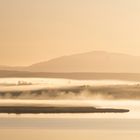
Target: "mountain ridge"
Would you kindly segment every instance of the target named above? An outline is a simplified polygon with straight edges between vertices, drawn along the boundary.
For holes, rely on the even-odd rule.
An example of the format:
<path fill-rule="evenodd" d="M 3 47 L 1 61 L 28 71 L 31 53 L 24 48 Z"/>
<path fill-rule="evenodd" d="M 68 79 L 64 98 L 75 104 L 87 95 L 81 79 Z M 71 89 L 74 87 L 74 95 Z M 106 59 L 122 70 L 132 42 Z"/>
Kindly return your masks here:
<path fill-rule="evenodd" d="M 5 66 L 0 67 L 0 70 L 13 70 L 22 71 L 41 72 L 96 72 L 103 73 L 101 72 L 114 73 L 140 73 L 140 56 L 135 56 L 127 54 L 110 52 L 102 51 L 90 51 L 92 52 L 81 53 L 77 54 L 67 55 L 59 57 L 46 61 L 32 64 L 32 65 L 25 67 L 7 67 L 9 66 L 3 67 Z"/>

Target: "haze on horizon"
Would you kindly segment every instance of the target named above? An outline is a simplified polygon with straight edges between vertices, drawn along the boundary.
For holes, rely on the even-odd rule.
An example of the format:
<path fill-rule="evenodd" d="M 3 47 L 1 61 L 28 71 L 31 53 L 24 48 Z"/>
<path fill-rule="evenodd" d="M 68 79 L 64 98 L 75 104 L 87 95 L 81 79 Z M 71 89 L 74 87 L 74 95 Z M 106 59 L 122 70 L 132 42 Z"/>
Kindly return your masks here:
<path fill-rule="evenodd" d="M 61 56 L 96 50 L 101 50 L 115 52 L 125 53 L 135 55 L 140 55 L 140 17 L 139 19 L 140 11 L 140 1 L 138 0 L 81 0 L 24 0 L 0 0 L 0 65 L 28 65 L 32 64 L 36 62 L 45 61 L 55 57 Z"/>

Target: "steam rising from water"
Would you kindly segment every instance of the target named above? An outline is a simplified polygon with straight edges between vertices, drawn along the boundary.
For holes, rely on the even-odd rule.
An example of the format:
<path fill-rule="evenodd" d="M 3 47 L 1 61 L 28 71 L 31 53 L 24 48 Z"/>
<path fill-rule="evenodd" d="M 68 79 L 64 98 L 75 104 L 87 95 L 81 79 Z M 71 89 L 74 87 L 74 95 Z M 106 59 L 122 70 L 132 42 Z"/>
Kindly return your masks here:
<path fill-rule="evenodd" d="M 99 107 L 108 108 L 108 107 L 115 108 L 122 108 L 129 109 L 131 112 L 124 114 L 95 114 L 77 114 L 73 115 L 69 114 L 59 114 L 59 116 L 65 118 L 70 117 L 70 118 L 74 117 L 95 118 L 140 118 L 140 102 L 137 100 L 140 99 L 140 83 L 138 82 L 127 81 L 109 80 L 80 80 L 60 79 L 26 78 L 0 78 L 0 105 L 17 105 L 21 104 L 28 105 L 36 105 L 47 106 L 52 105 L 61 106 L 74 105 Z M 55 117 L 59 117 L 55 114 L 41 114 L 35 116 L 40 117 L 48 117 L 52 118 Z M 29 114 L 27 115 L 23 115 L 23 117 L 28 116 L 34 117 L 34 115 Z M 1 117 L 3 116 L 1 113 L 0 116 Z M 5 118 L 6 114 L 4 114 Z"/>
<path fill-rule="evenodd" d="M 140 83 L 138 82 L 127 81 L 111 80 L 79 80 L 61 79 L 57 79 L 37 78 L 1 78 L 0 81 L 0 98 L 3 99 L 111 99 L 109 100 L 116 99 L 140 99 Z"/>

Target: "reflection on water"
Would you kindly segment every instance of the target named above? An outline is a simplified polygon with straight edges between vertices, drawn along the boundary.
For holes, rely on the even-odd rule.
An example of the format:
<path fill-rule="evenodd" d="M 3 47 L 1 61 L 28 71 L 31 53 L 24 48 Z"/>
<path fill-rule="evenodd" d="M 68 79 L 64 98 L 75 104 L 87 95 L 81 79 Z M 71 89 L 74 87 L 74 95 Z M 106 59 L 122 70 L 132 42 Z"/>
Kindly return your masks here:
<path fill-rule="evenodd" d="M 76 130 L 56 129 L 51 130 L 47 129 L 2 129 L 4 130 L 0 130 L 0 138 L 4 140 L 41 140 L 139 140 L 140 138 L 140 131 L 114 131 L 110 130 L 110 131 L 103 130 L 99 131 L 92 130 L 86 129 L 88 130 Z"/>
<path fill-rule="evenodd" d="M 56 129 L 68 129 L 66 130 L 75 129 L 81 129 L 81 130 L 85 129 L 92 130 L 104 130 L 125 131 L 139 131 L 140 129 L 140 120 L 138 119 L 91 119 L 71 118 L 64 119 L 56 118 L 17 118 L 4 118 L 0 120 L 0 129 L 4 128 L 7 129 L 15 128 L 16 129 L 47 129 L 51 130 Z"/>
<path fill-rule="evenodd" d="M 85 129 L 104 130 L 108 130 L 106 129 L 113 130 L 140 130 L 140 102 L 135 100 L 82 100 L 30 100 L 0 100 L 0 105 L 6 105 L 14 104 L 15 106 L 20 104 L 23 105 L 30 105 L 34 106 L 37 105 L 42 106 L 40 105 L 46 106 L 50 105 L 59 106 L 68 106 L 66 105 L 73 106 L 71 105 L 77 106 L 81 105 L 82 106 L 92 106 L 102 108 L 123 108 L 128 109 L 131 111 L 127 113 L 89 113 L 81 114 L 83 113 L 71 114 L 36 114 L 38 115 L 30 114 L 0 114 L 0 128 L 35 128 L 56 129 Z"/>

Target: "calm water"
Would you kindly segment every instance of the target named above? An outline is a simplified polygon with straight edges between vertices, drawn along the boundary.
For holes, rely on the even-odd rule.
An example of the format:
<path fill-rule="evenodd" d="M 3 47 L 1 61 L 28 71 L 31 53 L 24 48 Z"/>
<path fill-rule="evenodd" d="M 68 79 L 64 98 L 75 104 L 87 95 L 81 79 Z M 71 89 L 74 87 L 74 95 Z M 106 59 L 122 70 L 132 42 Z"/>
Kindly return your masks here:
<path fill-rule="evenodd" d="M 75 140 L 79 139 L 80 140 L 89 140 L 96 139 L 100 140 L 104 139 L 111 140 L 125 139 L 132 140 L 130 139 L 140 140 L 140 102 L 132 100 L 115 101 L 99 100 L 86 100 L 82 101 L 72 100 L 62 100 L 56 101 L 52 100 L 46 101 L 34 101 L 30 100 L 26 101 L 14 100 L 2 100 L 0 103 L 3 104 L 7 103 L 11 104 L 15 103 L 28 104 L 54 104 L 61 105 L 68 104 L 87 105 L 99 107 L 105 107 L 124 108 L 131 109 L 129 113 L 107 113 L 73 114 L 37 114 L 39 115 L 28 114 L 24 115 L 24 114 L 19 115 L 13 114 L 0 114 L 0 138 L 7 140 L 16 140 L 20 139 L 25 140 L 29 139 L 34 140 L 46 140 L 44 139 L 55 140 L 60 139 L 65 140 L 66 138 L 69 140 L 73 139 Z"/>
<path fill-rule="evenodd" d="M 36 114 L 38 115 L 30 114 L 22 114 L 18 115 L 14 114 L 0 114 L 0 139 L 5 140 L 25 140 L 29 139 L 34 140 L 65 140 L 65 139 L 70 140 L 91 140 L 95 139 L 100 140 L 112 140 L 125 139 L 130 140 L 134 139 L 135 140 L 140 140 L 140 101 L 138 100 L 95 100 L 97 99 L 91 100 L 34 100 L 21 100 L 15 99 L 17 100 L 5 99 L 6 100 L 0 99 L 0 105 L 8 104 L 8 105 L 12 104 L 19 105 L 17 104 L 32 105 L 72 105 L 91 106 L 103 108 L 117 108 L 128 109 L 131 111 L 127 113 L 97 113 L 75 114 Z M 103 84 L 104 81 L 99 82 L 95 81 L 92 81 L 92 84 Z M 7 86 L 10 90 L 16 88 L 16 86 L 12 87 Z M 2 84 L 8 82 L 1 79 Z M 117 84 L 123 84 L 125 83 L 119 82 L 114 83 Z M 62 79 L 61 86 L 65 85 Z M 50 86 L 52 81 L 55 87 L 54 81 L 50 80 Z M 57 85 L 60 86 L 59 84 L 60 81 L 57 81 Z M 3 90 L 7 88 L 2 85 Z M 14 83 L 16 84 L 17 80 L 14 79 Z M 44 89 L 44 81 L 40 80 L 43 84 Z M 25 88 L 23 86 L 17 88 Z M 67 84 L 70 82 L 68 81 L 65 83 Z M 132 83 L 127 82 L 128 85 Z M 37 80 L 33 82 L 38 82 Z M 83 80 L 80 84 L 83 83 Z M 108 84 L 111 84 L 112 80 L 111 82 Z M 10 84 L 12 83 L 7 83 Z M 79 85 L 79 81 L 78 84 Z"/>

